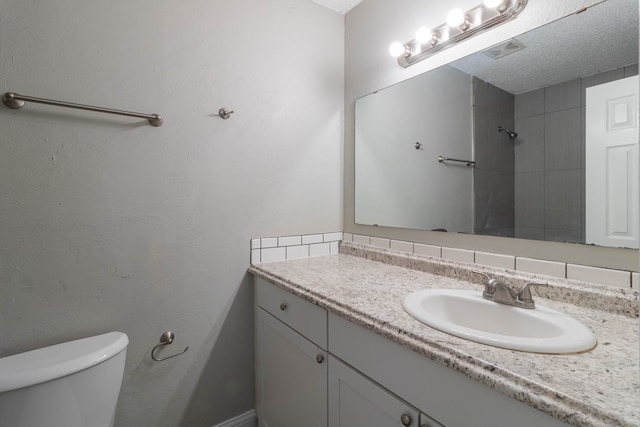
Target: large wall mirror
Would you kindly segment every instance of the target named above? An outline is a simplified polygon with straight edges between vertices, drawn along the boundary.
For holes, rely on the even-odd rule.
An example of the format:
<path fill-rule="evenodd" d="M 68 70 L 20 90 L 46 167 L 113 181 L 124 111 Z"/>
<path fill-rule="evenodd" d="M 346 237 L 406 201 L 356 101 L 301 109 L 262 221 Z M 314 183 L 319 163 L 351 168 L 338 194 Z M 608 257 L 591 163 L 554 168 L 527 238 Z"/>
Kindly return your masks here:
<path fill-rule="evenodd" d="M 454 62 L 356 100 L 355 139 L 355 224 L 465 233 L 638 249 L 640 218 L 638 128 L 638 0 L 609 0 Z"/>

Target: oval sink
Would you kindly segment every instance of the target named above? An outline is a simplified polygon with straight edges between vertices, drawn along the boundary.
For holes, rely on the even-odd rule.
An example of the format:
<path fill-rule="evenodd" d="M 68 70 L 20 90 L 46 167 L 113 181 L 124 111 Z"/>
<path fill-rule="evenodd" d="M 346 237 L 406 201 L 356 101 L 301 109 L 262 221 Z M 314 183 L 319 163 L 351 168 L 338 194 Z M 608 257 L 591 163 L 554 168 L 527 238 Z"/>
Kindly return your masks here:
<path fill-rule="evenodd" d="M 404 298 L 403 307 L 410 315 L 425 324 L 446 333 L 473 341 L 498 347 L 522 351 L 553 354 L 582 352 L 593 348 L 597 341 L 592 331 L 580 322 L 562 313 L 539 305 L 534 309 L 523 309 L 485 300 L 479 291 L 446 289 L 434 289 L 414 292 Z"/>

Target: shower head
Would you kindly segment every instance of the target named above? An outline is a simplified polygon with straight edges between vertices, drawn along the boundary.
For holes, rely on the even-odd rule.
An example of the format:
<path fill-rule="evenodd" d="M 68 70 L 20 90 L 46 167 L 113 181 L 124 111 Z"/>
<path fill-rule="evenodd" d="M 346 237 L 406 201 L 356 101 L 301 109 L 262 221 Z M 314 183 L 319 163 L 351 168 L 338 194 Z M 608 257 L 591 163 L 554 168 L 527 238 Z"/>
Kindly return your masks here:
<path fill-rule="evenodd" d="M 504 128 L 500 126 L 498 126 L 498 132 L 505 132 L 511 140 L 515 140 L 516 139 L 518 135 L 517 133 Z"/>

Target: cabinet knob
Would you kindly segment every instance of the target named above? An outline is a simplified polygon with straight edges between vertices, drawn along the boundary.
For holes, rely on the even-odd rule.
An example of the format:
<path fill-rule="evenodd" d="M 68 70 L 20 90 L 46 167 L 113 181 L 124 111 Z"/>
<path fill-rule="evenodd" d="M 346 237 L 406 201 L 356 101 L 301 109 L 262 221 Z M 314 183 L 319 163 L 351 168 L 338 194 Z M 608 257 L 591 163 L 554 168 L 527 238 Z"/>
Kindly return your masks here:
<path fill-rule="evenodd" d="M 287 304 L 283 302 L 283 303 L 280 304 L 280 308 L 283 312 L 284 311 L 287 309 Z"/>
<path fill-rule="evenodd" d="M 317 363 L 319 364 L 323 363 L 324 359 L 324 356 L 322 355 L 317 355 L 316 358 Z"/>
<path fill-rule="evenodd" d="M 410 415 L 406 414 L 402 414 L 401 417 L 401 422 L 403 426 L 410 426 L 412 423 L 412 419 Z"/>

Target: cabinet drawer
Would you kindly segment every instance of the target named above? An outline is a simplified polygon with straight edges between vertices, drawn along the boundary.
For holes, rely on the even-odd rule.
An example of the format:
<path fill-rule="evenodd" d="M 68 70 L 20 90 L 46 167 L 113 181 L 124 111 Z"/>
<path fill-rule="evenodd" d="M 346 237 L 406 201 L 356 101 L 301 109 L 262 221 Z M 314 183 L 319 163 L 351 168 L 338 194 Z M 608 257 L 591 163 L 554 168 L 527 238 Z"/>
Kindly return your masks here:
<path fill-rule="evenodd" d="M 327 346 L 327 311 L 288 292 L 264 280 L 256 277 L 254 281 L 255 285 L 257 305 L 262 308 L 320 347 L 326 350 Z"/>

